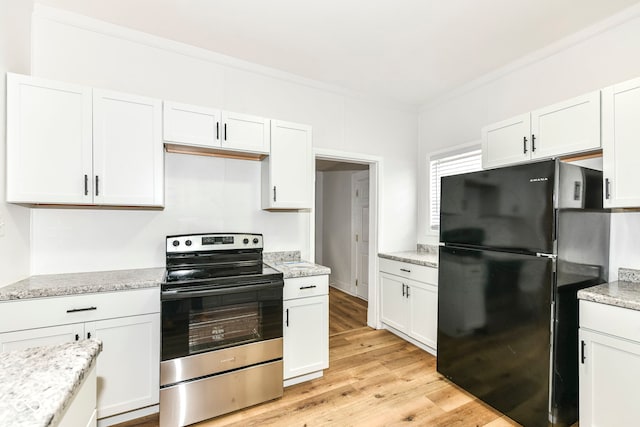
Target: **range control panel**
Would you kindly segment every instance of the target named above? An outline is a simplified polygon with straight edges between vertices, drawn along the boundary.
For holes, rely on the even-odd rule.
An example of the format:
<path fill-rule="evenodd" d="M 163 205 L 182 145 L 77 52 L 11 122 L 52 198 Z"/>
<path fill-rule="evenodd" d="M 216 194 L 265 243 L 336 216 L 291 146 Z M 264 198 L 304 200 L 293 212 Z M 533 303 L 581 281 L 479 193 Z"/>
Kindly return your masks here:
<path fill-rule="evenodd" d="M 167 236 L 166 241 L 166 253 L 224 250 L 245 249 L 263 249 L 263 236 L 259 234 L 223 233 L 215 234 L 199 234 L 183 235 Z"/>

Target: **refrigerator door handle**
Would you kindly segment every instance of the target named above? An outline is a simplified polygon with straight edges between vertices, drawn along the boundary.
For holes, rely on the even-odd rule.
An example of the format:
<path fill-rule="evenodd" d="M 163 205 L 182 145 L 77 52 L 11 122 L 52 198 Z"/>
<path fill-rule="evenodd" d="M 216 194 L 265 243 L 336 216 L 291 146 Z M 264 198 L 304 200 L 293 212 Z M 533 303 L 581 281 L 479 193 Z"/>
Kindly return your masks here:
<path fill-rule="evenodd" d="M 553 254 L 543 253 L 537 252 L 536 255 L 538 257 L 543 257 L 555 260 L 556 258 L 557 260 L 557 255 Z"/>

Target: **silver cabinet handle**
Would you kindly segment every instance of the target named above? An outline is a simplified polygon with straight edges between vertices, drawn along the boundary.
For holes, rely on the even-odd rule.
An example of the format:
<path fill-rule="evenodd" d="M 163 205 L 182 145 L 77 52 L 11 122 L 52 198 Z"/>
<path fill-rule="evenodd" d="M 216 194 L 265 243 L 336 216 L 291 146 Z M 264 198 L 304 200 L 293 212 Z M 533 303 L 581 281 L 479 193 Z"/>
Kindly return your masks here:
<path fill-rule="evenodd" d="M 525 137 L 527 136 L 523 137 L 523 153 L 526 154 L 528 150 L 527 149 L 527 137 Z"/>
<path fill-rule="evenodd" d="M 403 268 L 399 268 L 401 269 L 399 270 L 407 273 L 411 273 L 411 270 Z"/>
<path fill-rule="evenodd" d="M 403 282 L 402 287 L 402 295 L 404 298 L 405 294 L 405 286 L 406 286 Z"/>
<path fill-rule="evenodd" d="M 307 286 L 302 286 L 299 288 L 300 290 L 309 289 L 315 288 L 318 286 L 314 285 L 311 285 Z"/>
<path fill-rule="evenodd" d="M 95 177 L 95 195 L 98 196 L 99 196 L 99 177 L 97 174 Z"/>
<path fill-rule="evenodd" d="M 286 309 L 286 326 L 289 327 L 289 309 Z"/>
<path fill-rule="evenodd" d="M 410 294 L 409 289 L 410 291 L 410 288 L 407 284 L 406 289 L 406 297 L 409 298 Z"/>
<path fill-rule="evenodd" d="M 276 199 L 276 186 L 274 186 L 273 189 L 273 200 L 275 203 Z"/>
<path fill-rule="evenodd" d="M 605 197 L 606 199 L 610 199 L 610 182 L 609 178 L 606 178 L 605 181 Z"/>

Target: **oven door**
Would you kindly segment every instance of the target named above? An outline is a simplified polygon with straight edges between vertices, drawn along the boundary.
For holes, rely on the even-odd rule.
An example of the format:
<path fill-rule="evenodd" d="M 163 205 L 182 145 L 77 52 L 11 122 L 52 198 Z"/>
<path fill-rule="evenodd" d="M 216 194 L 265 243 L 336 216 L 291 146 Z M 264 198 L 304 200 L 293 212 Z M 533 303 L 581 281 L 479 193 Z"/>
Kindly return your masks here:
<path fill-rule="evenodd" d="M 239 345 L 269 340 L 282 337 L 282 293 L 284 284 L 282 280 L 265 282 L 245 283 L 238 286 L 208 289 L 204 288 L 195 289 L 163 291 L 161 304 L 162 334 L 162 361 L 188 356 Z"/>

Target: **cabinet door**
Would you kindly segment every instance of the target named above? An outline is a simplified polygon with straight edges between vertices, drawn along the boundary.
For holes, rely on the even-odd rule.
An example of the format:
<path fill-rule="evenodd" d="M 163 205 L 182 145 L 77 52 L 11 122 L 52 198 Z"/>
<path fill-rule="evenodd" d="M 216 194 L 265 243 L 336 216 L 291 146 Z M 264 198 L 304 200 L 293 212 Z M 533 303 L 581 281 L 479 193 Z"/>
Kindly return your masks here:
<path fill-rule="evenodd" d="M 271 124 L 272 139 L 270 156 L 263 165 L 268 167 L 269 184 L 267 188 L 263 188 L 263 208 L 286 209 L 302 209 L 311 208 L 312 204 L 311 198 L 314 173 L 313 168 L 312 137 L 312 130 L 310 126 L 273 120 Z"/>
<path fill-rule="evenodd" d="M 437 286 L 430 285 L 412 281 L 407 283 L 408 287 L 407 291 L 410 308 L 410 326 L 409 335 L 421 342 L 435 349 L 437 346 L 437 337 L 438 301 Z"/>
<path fill-rule="evenodd" d="M 160 325 L 160 314 L 147 314 L 85 323 L 86 336 L 103 340 L 103 349 L 97 360 L 98 390 L 98 418 L 101 418 L 159 403 Z"/>
<path fill-rule="evenodd" d="M 269 154 L 271 137 L 269 128 L 270 120 L 262 117 L 225 111 L 221 113 L 223 126 L 222 133 L 222 147 L 234 150 L 258 153 Z"/>
<path fill-rule="evenodd" d="M 94 116 L 94 202 L 98 204 L 136 206 L 161 206 L 163 202 L 164 176 L 163 170 L 164 164 L 161 119 L 161 101 L 154 99 L 131 95 L 98 90 L 94 90 L 93 102 Z"/>
<path fill-rule="evenodd" d="M 328 368 L 329 363 L 328 348 L 328 295 L 314 297 L 302 298 L 284 301 L 284 331 L 283 335 L 284 345 L 284 380 Z"/>
<path fill-rule="evenodd" d="M 163 105 L 163 137 L 165 141 L 188 145 L 193 145 L 209 147 L 220 147 L 220 137 L 221 115 L 220 110 L 188 105 L 165 101 Z"/>
<path fill-rule="evenodd" d="M 640 180 L 640 168 L 638 168 L 638 160 L 640 156 L 640 144 L 638 144 L 638 135 L 640 135 L 640 79 L 637 79 L 609 87 L 602 91 L 602 133 L 604 188 L 605 199 L 604 206 L 609 208 L 620 207 L 640 207 L 640 188 L 638 184 Z"/>
<path fill-rule="evenodd" d="M 600 130 L 600 90 L 536 110 L 531 113 L 531 159 L 550 158 L 554 156 L 598 149 L 601 145 Z"/>
<path fill-rule="evenodd" d="M 0 334 L 0 352 L 6 352 L 16 350 L 22 350 L 28 348 L 41 346 L 54 345 L 75 341 L 82 338 L 84 333 L 84 324 L 71 324 L 68 325 L 40 328 L 4 333 Z"/>
<path fill-rule="evenodd" d="M 487 126 L 482 129 L 482 164 L 483 168 L 491 168 L 506 165 L 520 163 L 530 160 L 531 156 L 530 129 L 531 117 L 529 113 L 528 113 Z"/>
<path fill-rule="evenodd" d="M 92 202 L 91 190 L 92 162 L 92 132 L 91 121 L 92 115 L 91 92 L 90 88 L 8 73 L 7 78 L 7 201 L 29 203 L 59 203 L 86 204 Z M 85 176 L 87 186 L 85 192 Z"/>
<path fill-rule="evenodd" d="M 408 308 L 409 308 L 406 296 L 406 280 L 382 273 L 380 274 L 381 294 L 381 320 L 388 325 L 402 332 L 408 332 L 409 314 Z"/>
<path fill-rule="evenodd" d="M 637 425 L 640 414 L 640 408 L 637 403 L 637 388 L 640 383 L 640 343 L 590 331 L 581 328 L 579 333 L 580 339 L 580 352 L 584 351 L 584 362 L 580 356 L 579 365 L 579 418 L 581 427 L 602 426 L 626 426 Z"/>

